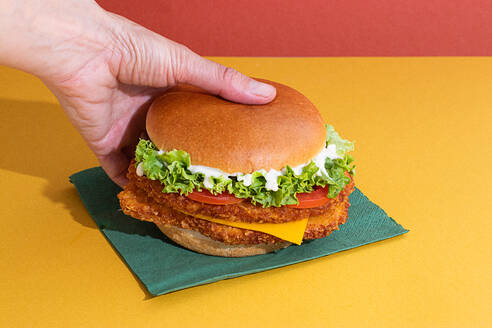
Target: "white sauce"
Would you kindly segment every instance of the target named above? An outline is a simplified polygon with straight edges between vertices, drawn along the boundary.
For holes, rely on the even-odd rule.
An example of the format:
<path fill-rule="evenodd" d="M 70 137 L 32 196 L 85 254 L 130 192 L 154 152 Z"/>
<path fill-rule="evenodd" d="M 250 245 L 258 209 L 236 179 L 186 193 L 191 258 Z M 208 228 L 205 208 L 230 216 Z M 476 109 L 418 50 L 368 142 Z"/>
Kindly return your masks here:
<path fill-rule="evenodd" d="M 237 180 L 243 182 L 244 186 L 250 186 L 252 183 L 252 174 L 247 174 L 243 175 L 239 174 L 237 176 Z"/>
<path fill-rule="evenodd" d="M 323 175 L 328 175 L 328 174 L 325 167 L 326 158 L 335 159 L 339 158 L 339 157 L 336 152 L 336 145 L 334 144 L 330 144 L 325 148 L 316 156 L 312 160 L 319 169 L 316 175 L 320 176 Z"/>
<path fill-rule="evenodd" d="M 228 179 L 233 176 L 237 177 L 237 181 L 242 181 L 245 186 L 250 186 L 252 183 L 252 174 L 236 173 L 228 173 L 215 168 L 199 165 L 191 165 L 187 168 L 194 174 L 199 172 L 205 176 L 204 182 L 204 186 L 210 190 L 213 186 L 212 177 L 218 178 L 222 176 L 223 178 Z M 336 144 L 331 144 L 324 148 L 311 160 L 305 163 L 292 168 L 296 175 L 301 175 L 303 168 L 313 161 L 319 169 L 316 175 L 319 176 L 328 174 L 325 168 L 325 164 L 326 158 L 335 159 L 340 158 L 336 152 Z M 282 171 L 271 169 L 267 172 L 265 169 L 257 170 L 266 178 L 266 184 L 265 186 L 267 190 L 276 191 L 278 190 L 278 177 L 286 173 L 285 167 Z M 136 171 L 137 175 L 141 176 L 144 174 L 142 164 L 141 162 L 137 167 Z M 161 149 L 158 154 L 165 153 Z"/>
<path fill-rule="evenodd" d="M 136 174 L 139 176 L 143 176 L 144 174 L 143 168 L 143 164 L 142 162 L 138 164 L 136 170 Z"/>
<path fill-rule="evenodd" d="M 204 186 L 209 189 L 213 188 L 213 182 L 210 177 L 213 177 L 218 178 L 222 176 L 227 179 L 230 174 L 222 171 L 218 169 L 200 165 L 191 165 L 187 168 L 194 174 L 197 173 L 201 173 L 205 175 L 204 182 Z"/>
<path fill-rule="evenodd" d="M 222 171 L 218 169 L 200 165 L 191 165 L 187 168 L 194 174 L 195 173 L 201 173 L 207 176 L 217 177 L 224 176 L 226 177 L 231 174 Z"/>
<path fill-rule="evenodd" d="M 214 185 L 213 180 L 212 182 L 211 176 L 205 176 L 203 183 L 204 183 L 205 188 L 210 189 L 212 189 Z"/>
<path fill-rule="evenodd" d="M 265 177 L 266 181 L 265 187 L 267 190 L 276 191 L 278 190 L 278 177 L 284 174 L 283 170 L 281 171 L 270 169 L 268 172 L 263 169 L 262 169 L 258 171 Z"/>

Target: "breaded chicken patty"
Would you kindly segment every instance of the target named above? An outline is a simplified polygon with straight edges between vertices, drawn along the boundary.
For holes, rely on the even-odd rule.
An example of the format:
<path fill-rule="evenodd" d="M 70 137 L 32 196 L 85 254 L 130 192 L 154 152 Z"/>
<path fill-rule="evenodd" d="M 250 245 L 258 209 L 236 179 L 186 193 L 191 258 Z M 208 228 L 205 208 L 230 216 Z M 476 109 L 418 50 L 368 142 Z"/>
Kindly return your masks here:
<path fill-rule="evenodd" d="M 123 212 L 135 218 L 160 224 L 166 224 L 196 231 L 214 240 L 233 245 L 250 244 L 268 244 L 280 242 L 280 238 L 261 232 L 233 227 L 201 219 L 183 213 L 173 207 L 169 206 L 170 202 L 168 197 L 159 197 L 160 195 L 167 196 L 173 196 L 177 199 L 185 198 L 181 204 L 187 205 L 179 208 L 188 212 L 191 207 L 195 213 L 220 213 L 209 210 L 214 207 L 239 206 L 237 205 L 228 205 L 216 206 L 197 202 L 175 194 L 165 194 L 160 191 L 156 192 L 154 182 L 143 177 L 137 177 L 134 172 L 129 174 L 131 182 L 118 196 Z M 246 201 L 239 204 L 246 206 L 239 210 L 235 211 L 237 217 L 241 210 L 253 207 L 252 212 L 258 216 L 264 211 L 273 218 L 282 218 L 282 213 L 295 211 L 306 216 L 298 215 L 295 219 L 299 220 L 309 217 L 303 240 L 323 238 L 328 235 L 346 221 L 348 215 L 349 195 L 353 189 L 352 181 L 329 206 L 323 206 L 323 214 L 307 216 L 306 214 L 313 214 L 317 211 L 305 211 L 294 209 L 290 211 L 282 211 L 286 208 L 269 208 L 255 207 Z M 203 207 L 207 207 L 210 212 L 199 210 Z M 245 221 L 240 216 L 238 221 Z M 288 216 L 292 222 L 294 217 Z M 276 209 L 280 213 L 275 213 Z"/>
<path fill-rule="evenodd" d="M 257 223 L 280 223 L 299 220 L 301 219 L 326 215 L 330 216 L 338 208 L 344 206 L 344 203 L 353 189 L 353 181 L 349 184 L 339 193 L 337 197 L 329 199 L 328 203 L 319 207 L 302 209 L 290 208 L 285 206 L 264 208 L 260 206 L 253 205 L 250 201 L 246 199 L 240 203 L 227 205 L 215 205 L 198 202 L 190 199 L 177 193 L 163 193 L 161 183 L 136 174 L 135 166 L 133 162 L 129 168 L 128 176 L 129 180 L 151 197 L 156 202 L 181 212 L 185 212 L 194 215 L 202 215 L 225 220 L 238 222 Z"/>

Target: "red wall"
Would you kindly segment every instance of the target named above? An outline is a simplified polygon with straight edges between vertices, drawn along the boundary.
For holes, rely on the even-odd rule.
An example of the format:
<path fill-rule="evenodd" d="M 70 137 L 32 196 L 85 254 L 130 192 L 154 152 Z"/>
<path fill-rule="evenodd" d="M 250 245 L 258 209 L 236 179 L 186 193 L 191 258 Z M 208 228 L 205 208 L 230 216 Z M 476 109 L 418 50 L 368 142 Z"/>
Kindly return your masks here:
<path fill-rule="evenodd" d="M 275 1 L 271 0 L 200 0 L 98 0 L 102 7 L 127 17 L 173 40 L 183 43 L 202 55 L 245 56 L 377 56 L 492 55 L 492 0 L 296 0 Z"/>

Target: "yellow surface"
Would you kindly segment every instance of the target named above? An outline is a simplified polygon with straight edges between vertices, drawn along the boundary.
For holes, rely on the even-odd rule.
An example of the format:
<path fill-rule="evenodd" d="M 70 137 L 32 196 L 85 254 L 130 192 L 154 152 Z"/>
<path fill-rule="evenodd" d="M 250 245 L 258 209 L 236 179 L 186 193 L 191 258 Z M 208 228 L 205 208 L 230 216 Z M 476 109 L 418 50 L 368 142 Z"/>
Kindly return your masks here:
<path fill-rule="evenodd" d="M 193 288 L 151 299 L 92 222 L 68 179 L 69 174 L 98 164 L 47 89 L 36 79 L 18 71 L 0 68 L 0 138 L 2 152 L 0 162 L 0 327 L 277 327 L 492 327 L 491 180 L 492 58 L 434 58 L 404 59 L 337 58 L 325 59 L 217 58 L 219 62 L 232 66 L 248 74 L 290 84 L 306 94 L 322 112 L 325 120 L 335 126 L 341 135 L 356 141 L 357 184 L 370 198 L 412 232 L 403 236 L 297 265 Z"/>
<path fill-rule="evenodd" d="M 300 245 L 302 242 L 308 219 L 306 219 L 277 224 L 267 223 L 260 224 L 256 223 L 250 223 L 229 221 L 210 217 L 202 215 L 198 215 L 194 214 L 194 216 L 205 220 L 214 222 L 230 226 L 251 230 L 263 232 L 277 237 L 290 242 Z M 184 213 L 190 215 L 192 214 L 186 213 Z"/>

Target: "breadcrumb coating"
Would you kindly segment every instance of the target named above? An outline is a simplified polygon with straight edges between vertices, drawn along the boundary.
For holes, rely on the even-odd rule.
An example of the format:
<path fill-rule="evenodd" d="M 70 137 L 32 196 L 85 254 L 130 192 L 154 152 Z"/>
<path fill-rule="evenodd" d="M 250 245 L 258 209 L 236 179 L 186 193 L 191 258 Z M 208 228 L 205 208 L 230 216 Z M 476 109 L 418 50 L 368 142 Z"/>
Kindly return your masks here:
<path fill-rule="evenodd" d="M 190 199 L 177 193 L 162 193 L 162 184 L 158 181 L 149 179 L 144 176 L 137 176 L 134 162 L 131 162 L 127 176 L 129 180 L 153 198 L 155 202 L 172 208 L 178 211 L 188 213 L 192 215 L 200 215 L 237 222 L 258 223 L 280 223 L 292 221 L 324 215 L 332 216 L 337 208 L 344 206 L 344 201 L 353 190 L 353 181 L 342 190 L 337 197 L 329 199 L 327 204 L 314 208 L 298 209 L 284 206 L 280 207 L 271 207 L 265 208 L 254 205 L 247 199 L 239 203 L 227 205 L 217 205 L 201 203 Z"/>
<path fill-rule="evenodd" d="M 154 182 L 143 177 L 139 177 L 130 173 L 129 176 L 131 181 L 118 196 L 123 212 L 137 219 L 157 223 L 173 225 L 181 228 L 194 230 L 210 238 L 227 244 L 240 245 L 267 243 L 277 243 L 283 240 L 274 236 L 261 232 L 228 226 L 197 218 L 183 213 L 169 206 L 173 199 L 180 201 L 188 205 L 178 208 L 188 211 L 190 207 L 195 209 L 194 213 L 200 213 L 199 208 L 208 204 L 197 202 L 176 194 L 167 194 L 175 197 L 157 197 L 161 202 L 156 201 L 154 189 Z M 354 186 L 353 181 L 340 193 L 335 202 L 330 202 L 331 206 L 323 210 L 323 215 L 310 215 L 304 235 L 304 240 L 323 238 L 339 228 L 348 218 L 349 196 Z M 255 211 L 255 216 L 264 211 L 270 215 L 276 210 L 283 214 L 282 208 L 264 208 L 258 207 Z M 273 222 L 264 220 L 257 220 L 253 222 Z M 305 218 L 299 215 L 296 220 Z M 252 217 L 249 217 L 250 221 L 244 220 L 235 220 L 250 222 Z M 277 214 L 274 218 L 283 217 Z M 224 219 L 226 216 L 215 216 Z M 197 203 L 190 206 L 190 202 Z M 291 209 L 303 213 L 307 212 Z M 317 212 L 312 210 L 311 214 Z M 236 216 L 238 212 L 233 212 Z M 225 211 L 220 213 L 229 213 Z"/>

